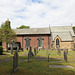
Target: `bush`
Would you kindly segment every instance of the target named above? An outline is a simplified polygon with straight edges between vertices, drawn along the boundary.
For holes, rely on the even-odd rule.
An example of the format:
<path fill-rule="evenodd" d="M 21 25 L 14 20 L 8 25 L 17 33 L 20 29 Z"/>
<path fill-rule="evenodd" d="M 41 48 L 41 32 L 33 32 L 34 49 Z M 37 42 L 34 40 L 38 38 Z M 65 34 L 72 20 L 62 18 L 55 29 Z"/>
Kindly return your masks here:
<path fill-rule="evenodd" d="M 4 54 L 3 53 L 3 48 L 4 47 L 0 46 L 0 55 Z"/>

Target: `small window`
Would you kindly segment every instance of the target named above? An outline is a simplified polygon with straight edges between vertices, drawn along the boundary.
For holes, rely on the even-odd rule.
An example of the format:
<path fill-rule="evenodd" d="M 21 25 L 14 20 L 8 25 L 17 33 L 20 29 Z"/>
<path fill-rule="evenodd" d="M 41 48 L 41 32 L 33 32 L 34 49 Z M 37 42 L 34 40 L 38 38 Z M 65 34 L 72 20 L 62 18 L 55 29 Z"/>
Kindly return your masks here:
<path fill-rule="evenodd" d="M 30 40 L 32 40 L 28 37 L 25 39 L 26 43 L 26 47 L 30 47 Z"/>
<path fill-rule="evenodd" d="M 44 38 L 40 37 L 38 39 L 38 47 L 43 47 L 43 39 Z"/>
<path fill-rule="evenodd" d="M 56 41 L 56 45 L 59 45 L 59 39 L 57 37 Z"/>

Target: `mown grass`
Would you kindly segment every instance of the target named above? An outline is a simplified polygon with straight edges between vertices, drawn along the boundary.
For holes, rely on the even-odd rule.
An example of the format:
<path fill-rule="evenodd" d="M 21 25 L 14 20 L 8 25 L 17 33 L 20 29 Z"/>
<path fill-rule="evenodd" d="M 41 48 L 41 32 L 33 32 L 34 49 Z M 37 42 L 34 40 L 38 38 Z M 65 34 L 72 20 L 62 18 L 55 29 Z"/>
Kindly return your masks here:
<path fill-rule="evenodd" d="M 35 56 L 32 57 L 30 62 L 29 63 L 26 61 L 23 60 L 27 59 L 27 55 L 28 51 L 25 50 L 24 52 L 20 51 L 19 54 L 19 59 L 22 59 L 22 61 L 19 61 L 18 64 L 18 70 L 17 68 L 16 72 L 13 73 L 12 71 L 13 67 L 13 61 L 7 62 L 0 62 L 0 75 L 75 75 L 75 63 L 68 63 L 71 62 L 75 62 L 74 58 L 75 60 L 75 51 L 69 51 L 68 54 L 68 62 L 66 62 L 62 59 L 64 58 L 63 56 L 63 52 L 62 50 L 61 55 L 57 55 L 57 51 L 52 51 L 50 50 L 48 51 L 50 55 L 49 57 L 54 59 L 50 59 L 50 61 L 64 61 L 62 63 L 58 62 L 54 62 L 42 61 L 36 61 L 34 60 Z M 55 65 L 69 65 L 74 67 L 74 69 L 68 68 L 51 68 L 48 66 L 52 64 Z M 41 57 L 46 57 L 47 58 L 48 57 L 47 52 L 46 50 L 40 50 L 38 54 L 37 53 L 36 57 L 40 56 Z M 5 56 L 8 56 L 6 57 L 0 56 L 0 60 L 1 58 L 4 59 L 8 57 L 12 55 L 9 54 Z M 57 58 L 61 58 L 61 59 L 57 59 Z"/>

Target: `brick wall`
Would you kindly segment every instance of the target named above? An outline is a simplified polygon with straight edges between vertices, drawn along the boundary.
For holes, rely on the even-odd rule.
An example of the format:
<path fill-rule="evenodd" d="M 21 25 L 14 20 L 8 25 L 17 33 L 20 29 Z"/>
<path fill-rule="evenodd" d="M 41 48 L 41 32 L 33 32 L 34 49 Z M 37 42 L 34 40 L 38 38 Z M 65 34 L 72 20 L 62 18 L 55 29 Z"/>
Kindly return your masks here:
<path fill-rule="evenodd" d="M 21 48 L 25 48 L 26 42 L 25 41 L 26 37 L 29 37 L 31 39 L 30 42 L 30 46 L 33 48 L 38 46 L 38 40 L 36 40 L 40 37 L 42 37 L 44 39 L 43 42 L 43 46 L 46 50 L 47 49 L 51 47 L 51 36 L 49 35 L 21 35 L 23 36 L 19 35 L 17 37 L 17 42 L 20 42 L 21 44 Z"/>

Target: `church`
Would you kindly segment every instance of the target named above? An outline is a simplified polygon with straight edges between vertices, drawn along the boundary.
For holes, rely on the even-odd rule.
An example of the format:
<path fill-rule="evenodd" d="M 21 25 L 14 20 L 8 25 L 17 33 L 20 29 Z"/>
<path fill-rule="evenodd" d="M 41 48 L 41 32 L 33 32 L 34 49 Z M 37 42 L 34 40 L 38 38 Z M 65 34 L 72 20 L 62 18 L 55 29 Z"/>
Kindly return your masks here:
<path fill-rule="evenodd" d="M 14 30 L 16 33 L 17 37 L 17 41 L 16 42 L 19 46 L 19 48 L 25 49 L 29 49 L 27 48 L 32 47 L 33 50 L 36 46 L 36 48 L 47 49 L 57 49 L 57 47 L 58 45 L 61 50 L 62 50 L 66 48 L 70 50 L 74 50 L 75 48 L 75 36 L 74 32 L 72 28 L 72 26 L 57 26 L 53 27 L 41 28 L 33 28 L 19 29 L 14 29 Z M 4 49 L 6 49 L 6 44 L 4 41 L 2 44 Z"/>

